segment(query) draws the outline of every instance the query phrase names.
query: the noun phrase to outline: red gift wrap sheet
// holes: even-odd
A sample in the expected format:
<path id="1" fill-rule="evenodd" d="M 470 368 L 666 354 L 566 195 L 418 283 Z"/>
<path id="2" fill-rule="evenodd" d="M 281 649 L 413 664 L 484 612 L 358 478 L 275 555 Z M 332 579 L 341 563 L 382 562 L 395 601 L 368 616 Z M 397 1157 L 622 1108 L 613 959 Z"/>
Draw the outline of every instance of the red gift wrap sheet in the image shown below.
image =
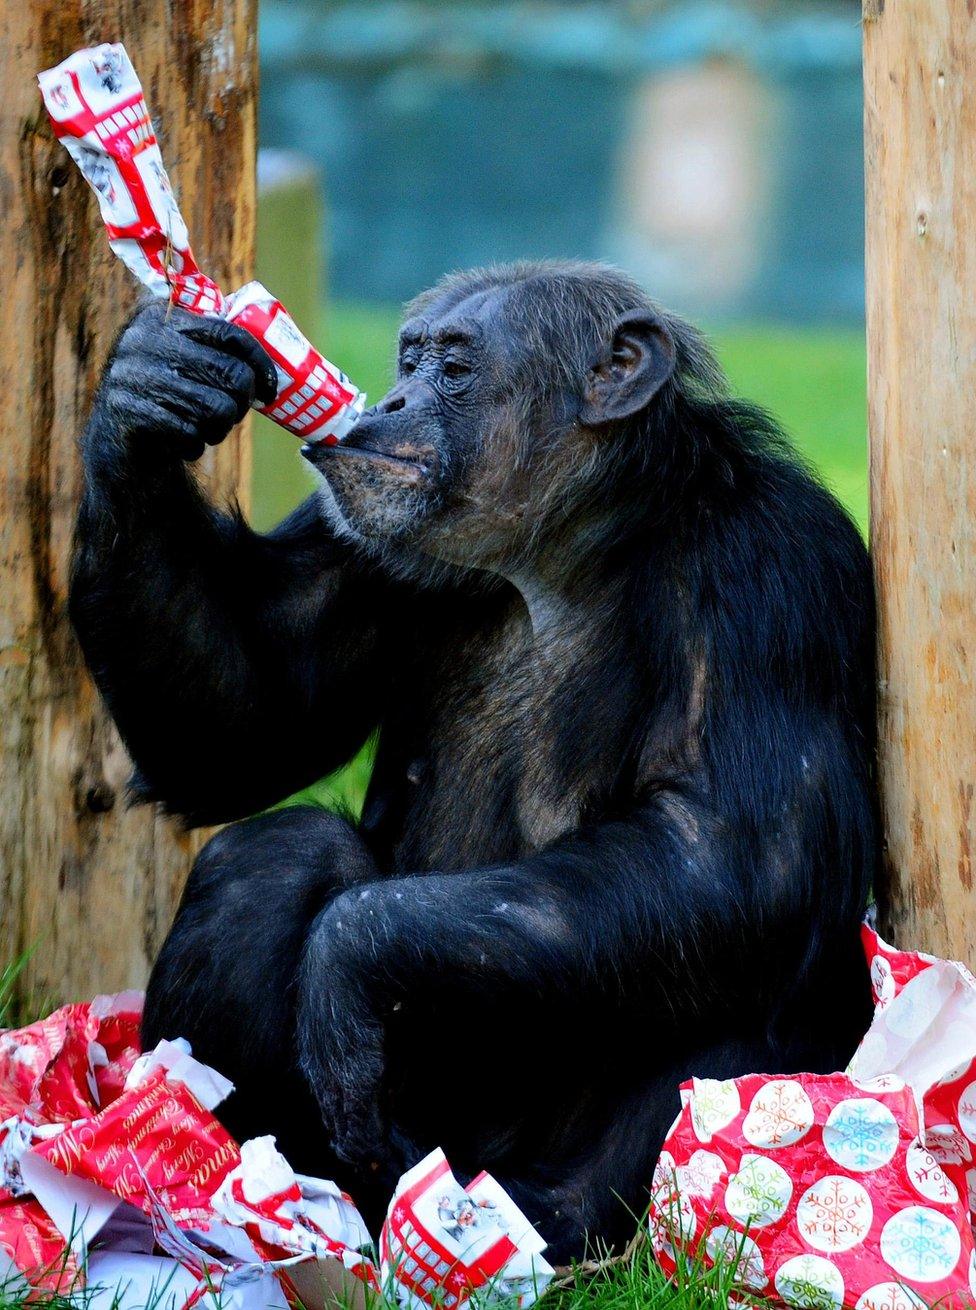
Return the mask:
<path id="1" fill-rule="evenodd" d="M 876 1004 L 875 1019 L 845 1075 L 752 1075 L 724 1081 L 694 1079 L 681 1088 L 682 1109 L 665 1143 L 653 1181 L 650 1226 L 656 1256 L 667 1273 L 685 1256 L 733 1261 L 744 1305 L 752 1293 L 779 1304 L 821 1310 L 910 1310 L 933 1305 L 958 1310 L 976 1303 L 973 1206 L 976 1201 L 976 981 L 963 965 L 890 948 L 867 926 L 863 933 Z"/>
<path id="2" fill-rule="evenodd" d="M 203 1301 L 209 1310 L 285 1310 L 289 1304 L 320 1310 L 338 1298 L 364 1310 L 367 1290 L 411 1306 L 459 1306 L 473 1294 L 512 1298 L 526 1308 L 541 1294 L 553 1273 L 541 1255 L 545 1244 L 498 1185 L 483 1173 L 466 1190 L 456 1183 L 442 1152 L 435 1152 L 401 1179 L 381 1234 L 382 1266 L 354 1201 L 331 1181 L 296 1175 L 269 1136 L 236 1143 L 213 1114 L 233 1084 L 193 1058 L 185 1041 L 163 1041 L 151 1053 L 138 1053 L 141 995 L 131 993 L 64 1007 L 39 1023 L 0 1035 L 0 1181 L 0 1285 L 27 1296 L 47 1290 L 67 1295 L 83 1285 L 89 1310 L 187 1310 Z M 427 1235 L 422 1249 L 414 1235 Z"/>

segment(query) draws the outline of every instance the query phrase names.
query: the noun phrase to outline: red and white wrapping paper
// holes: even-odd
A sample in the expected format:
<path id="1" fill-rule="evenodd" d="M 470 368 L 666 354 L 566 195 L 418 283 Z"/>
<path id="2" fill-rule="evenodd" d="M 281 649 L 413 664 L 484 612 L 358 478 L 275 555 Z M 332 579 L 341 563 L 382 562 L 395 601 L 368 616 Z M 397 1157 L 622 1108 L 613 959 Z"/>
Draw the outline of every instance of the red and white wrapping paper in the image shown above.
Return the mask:
<path id="1" fill-rule="evenodd" d="M 274 360 L 279 380 L 279 392 L 273 404 L 258 409 L 306 441 L 336 444 L 358 420 L 366 397 L 304 338 L 283 306 L 258 283 L 251 283 L 229 297 L 199 268 L 165 168 L 140 81 L 122 44 L 106 44 L 75 52 L 56 67 L 38 74 L 42 97 L 56 133 L 95 192 L 113 251 L 152 293 L 192 312 L 230 318 L 258 339 Z"/>
<path id="2" fill-rule="evenodd" d="M 67 1294 L 83 1285 L 86 1305 L 95 1310 L 189 1310 L 202 1301 L 211 1310 L 287 1310 L 288 1303 L 318 1310 L 339 1301 L 354 1310 L 366 1310 L 366 1290 L 381 1291 L 381 1274 L 370 1254 L 370 1237 L 352 1199 L 330 1181 L 295 1174 L 268 1136 L 237 1145 L 213 1114 L 233 1084 L 193 1058 L 185 1041 L 162 1042 L 151 1052 L 138 1054 L 141 996 L 133 993 L 64 1008 L 37 1025 L 0 1035 L 0 1157 L 6 1183 L 0 1195 L 0 1286 L 14 1282 Z M 401 1179 L 381 1235 L 387 1290 L 406 1304 L 456 1306 L 476 1292 L 514 1297 L 528 1307 L 552 1274 L 541 1253 L 545 1245 L 497 1183 L 482 1173 L 465 1191 L 456 1183 L 441 1152 L 436 1152 Z"/>
<path id="3" fill-rule="evenodd" d="M 304 336 L 278 300 L 260 283 L 254 280 L 228 298 L 224 313 L 225 319 L 236 323 L 260 341 L 274 362 L 280 387 L 273 403 L 259 408 L 262 413 L 307 441 L 335 444 L 347 434 L 361 414 L 365 398 L 341 371 L 324 359 Z"/>
<path id="4" fill-rule="evenodd" d="M 521 1307 L 531 1306 L 544 1291 L 555 1272 L 542 1256 L 546 1243 L 493 1177 L 483 1172 L 464 1188 L 457 1182 L 442 1151 L 437 1149 L 402 1176 L 388 1210 L 380 1241 L 384 1283 L 392 1283 L 400 1303 L 413 1309 L 434 1304 L 450 1310 L 480 1293 L 513 1300 Z"/>
<path id="5" fill-rule="evenodd" d="M 681 1088 L 683 1107 L 665 1143 L 654 1177 L 650 1218 L 653 1246 L 664 1270 L 674 1272 L 679 1252 L 738 1260 L 738 1281 L 746 1304 L 749 1292 L 787 1306 L 835 1310 L 912 1310 L 937 1303 L 946 1310 L 960 1310 L 976 1303 L 976 1256 L 972 1225 L 976 1200 L 976 980 L 963 965 L 890 948 L 867 926 L 863 932 L 876 1002 L 875 1018 L 845 1075 L 751 1075 L 725 1081 L 693 1080 Z"/>
<path id="6" fill-rule="evenodd" d="M 142 994 L 126 993 L 115 997 L 97 997 L 92 1003 L 64 1006 L 49 1017 L 16 1032 L 0 1032 L 0 1284 L 5 1284 L 20 1271 L 29 1273 L 32 1285 L 50 1290 L 72 1283 L 78 1276 L 77 1259 L 55 1222 L 24 1184 L 22 1162 L 35 1146 L 54 1138 L 70 1121 L 90 1116 L 119 1096 L 125 1077 L 138 1055 Z"/>

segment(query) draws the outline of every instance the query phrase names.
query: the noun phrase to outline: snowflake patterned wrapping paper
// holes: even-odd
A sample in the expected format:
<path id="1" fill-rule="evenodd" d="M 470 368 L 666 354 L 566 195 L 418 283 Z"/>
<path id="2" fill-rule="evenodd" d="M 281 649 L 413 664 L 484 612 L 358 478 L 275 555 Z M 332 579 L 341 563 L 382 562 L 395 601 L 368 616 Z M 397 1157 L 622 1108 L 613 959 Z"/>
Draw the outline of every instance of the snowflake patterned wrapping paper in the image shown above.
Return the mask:
<path id="1" fill-rule="evenodd" d="M 867 926 L 863 933 L 876 1005 L 875 1017 L 846 1074 L 749 1075 L 726 1081 L 693 1080 L 681 1088 L 682 1109 L 664 1145 L 653 1180 L 650 1225 L 655 1254 L 666 1272 L 674 1272 L 680 1253 L 738 1260 L 739 1304 L 748 1304 L 750 1292 L 769 1301 L 806 1310 L 913 1310 L 932 1305 L 957 1310 L 976 1304 L 976 1262 L 972 1224 L 976 1195 L 976 981 L 963 965 L 890 948 Z"/>
<path id="2" fill-rule="evenodd" d="M 220 316 L 234 321 L 261 342 L 275 362 L 280 387 L 274 402 L 258 410 L 306 441 L 335 444 L 345 436 L 362 412 L 366 397 L 304 338 L 286 310 L 259 283 L 250 283 L 229 298 L 198 268 L 162 157 L 140 81 L 122 44 L 106 44 L 76 52 L 60 64 L 37 75 L 41 93 L 55 132 L 95 192 L 112 250 L 151 292 L 190 312 Z"/>

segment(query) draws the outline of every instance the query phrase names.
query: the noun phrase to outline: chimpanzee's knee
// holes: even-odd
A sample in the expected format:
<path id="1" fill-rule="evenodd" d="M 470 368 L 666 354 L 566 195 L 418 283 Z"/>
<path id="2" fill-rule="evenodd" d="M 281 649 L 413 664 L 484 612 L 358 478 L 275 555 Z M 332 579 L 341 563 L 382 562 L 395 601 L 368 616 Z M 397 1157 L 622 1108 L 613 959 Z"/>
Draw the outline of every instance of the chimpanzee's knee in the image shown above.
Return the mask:
<path id="1" fill-rule="evenodd" d="M 163 1038 L 186 1037 L 196 1056 L 233 1080 L 237 1089 L 217 1113 L 237 1137 L 274 1132 L 282 1149 L 291 1148 L 297 1167 L 308 1166 L 310 1157 L 299 1147 L 319 1125 L 318 1111 L 296 1068 L 294 1034 L 294 977 L 308 927 L 331 897 L 351 885 L 377 876 L 372 857 L 353 827 L 330 811 L 295 806 L 229 826 L 214 836 L 201 851 L 191 871 L 177 915 L 152 972 L 147 991 L 142 1041 L 147 1049 Z"/>

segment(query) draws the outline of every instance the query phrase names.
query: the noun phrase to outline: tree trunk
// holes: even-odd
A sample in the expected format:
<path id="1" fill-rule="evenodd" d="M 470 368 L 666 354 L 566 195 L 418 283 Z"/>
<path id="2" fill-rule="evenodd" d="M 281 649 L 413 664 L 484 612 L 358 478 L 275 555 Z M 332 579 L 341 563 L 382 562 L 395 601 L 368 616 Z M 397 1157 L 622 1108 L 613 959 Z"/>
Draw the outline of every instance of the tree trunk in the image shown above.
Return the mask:
<path id="1" fill-rule="evenodd" d="M 90 682 L 65 614 L 73 522 L 81 486 L 77 441 L 113 337 L 137 302 L 133 279 L 109 251 L 94 196 L 48 126 L 34 76 L 82 46 L 123 39 L 141 79 L 200 265 L 230 290 L 250 275 L 255 211 L 256 0 L 182 0 L 164 5 L 122 0 L 21 0 L 0 7 L 0 257 L 4 295 L 0 329 L 0 965 L 33 948 L 22 982 L 23 995 L 54 1002 L 141 983 L 173 913 L 181 885 L 201 835 L 188 836 L 147 808 L 128 809 L 124 789 L 130 764 Z M 218 448 L 206 468 L 218 497 L 245 493 L 249 468 L 249 435 L 245 428 Z"/>
<path id="2" fill-rule="evenodd" d="M 897 943 L 976 961 L 976 897 L 973 892 L 974 790 L 976 783 L 976 174 L 976 26 L 972 0 L 864 0 L 867 203 L 867 283 L 871 457 L 871 528 L 880 615 L 879 640 L 880 773 L 886 840 L 882 906 L 884 926 Z"/>

